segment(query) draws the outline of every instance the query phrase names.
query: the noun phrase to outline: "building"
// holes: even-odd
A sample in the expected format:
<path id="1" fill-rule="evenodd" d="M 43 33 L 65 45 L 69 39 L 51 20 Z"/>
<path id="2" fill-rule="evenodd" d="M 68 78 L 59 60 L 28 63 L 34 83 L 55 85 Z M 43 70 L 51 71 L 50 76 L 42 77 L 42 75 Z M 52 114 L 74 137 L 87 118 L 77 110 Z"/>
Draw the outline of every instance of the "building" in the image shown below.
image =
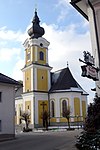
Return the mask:
<path id="1" fill-rule="evenodd" d="M 70 122 L 73 123 L 77 121 L 82 121 L 86 114 L 87 106 L 87 95 L 88 95 L 80 86 L 75 80 L 72 75 L 68 66 L 66 68 L 59 70 L 55 72 L 51 72 L 52 67 L 49 66 L 48 59 L 48 47 L 50 43 L 44 38 L 42 37 L 45 33 L 44 28 L 40 27 L 39 21 L 40 23 L 40 21 L 36 11 L 35 10 L 35 15 L 32 22 L 32 27 L 28 30 L 29 38 L 25 40 L 24 44 L 25 50 L 25 65 L 23 69 L 22 68 L 23 76 L 23 92 L 21 95 L 17 96 L 15 100 L 16 112 L 16 124 L 20 124 L 21 122 L 20 118 L 21 112 L 22 111 L 30 110 L 31 114 L 30 119 L 32 127 L 37 127 L 42 126 L 43 121 L 42 116 L 44 111 L 47 110 L 50 115 L 49 121 L 50 125 L 58 125 L 58 124 L 62 125 L 66 123 L 66 120 L 64 116 L 63 117 L 63 112 L 68 109 L 70 109 L 71 114 L 70 115 L 71 117 Z"/>
<path id="2" fill-rule="evenodd" d="M 100 0 L 71 0 L 71 3 L 78 12 L 83 15 L 83 17 L 87 19 L 89 21 L 90 29 L 91 40 L 92 48 L 92 52 L 95 59 L 95 65 L 98 69 L 98 74 L 99 80 L 97 81 L 96 82 L 96 92 L 98 96 L 100 96 L 100 39 L 99 41 L 100 35 Z"/>
<path id="3" fill-rule="evenodd" d="M 10 137 L 14 137 L 15 133 L 15 122 L 14 124 L 15 120 L 15 88 L 18 89 L 21 85 L 20 83 L 12 79 L 7 76 L 4 76 L 6 75 L 0 73 L 0 140 L 3 136 L 3 138 L 7 137 L 5 138 Z"/>

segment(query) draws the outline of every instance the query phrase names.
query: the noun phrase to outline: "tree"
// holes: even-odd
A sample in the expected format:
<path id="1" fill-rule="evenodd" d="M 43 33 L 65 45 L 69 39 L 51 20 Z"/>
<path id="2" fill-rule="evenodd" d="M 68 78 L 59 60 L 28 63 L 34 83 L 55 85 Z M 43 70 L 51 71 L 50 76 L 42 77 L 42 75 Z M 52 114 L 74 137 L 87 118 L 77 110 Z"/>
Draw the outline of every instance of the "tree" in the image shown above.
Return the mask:
<path id="1" fill-rule="evenodd" d="M 29 110 L 21 112 L 21 119 L 25 121 L 26 127 L 25 129 L 28 129 L 29 128 L 30 118 L 30 111 Z"/>
<path id="2" fill-rule="evenodd" d="M 96 95 L 94 99 L 94 103 L 90 103 L 89 107 L 88 108 L 88 114 L 86 118 L 85 125 L 85 130 L 87 131 L 94 132 L 99 129 L 100 129 L 100 97 L 99 97 Z"/>
<path id="3" fill-rule="evenodd" d="M 18 83 L 19 81 L 22 85 L 23 83 L 23 81 L 22 80 L 18 80 Z"/>
<path id="4" fill-rule="evenodd" d="M 67 110 L 63 112 L 63 116 L 67 119 L 68 123 L 68 127 L 70 128 L 70 112 L 71 114 L 70 109 L 67 109 Z"/>
<path id="5" fill-rule="evenodd" d="M 85 122 L 84 130 L 78 138 L 76 145 L 76 147 L 80 150 L 95 150 L 100 149 L 100 97 L 99 97 L 96 95 L 94 99 L 94 102 L 90 104 L 88 108 L 88 112 Z"/>

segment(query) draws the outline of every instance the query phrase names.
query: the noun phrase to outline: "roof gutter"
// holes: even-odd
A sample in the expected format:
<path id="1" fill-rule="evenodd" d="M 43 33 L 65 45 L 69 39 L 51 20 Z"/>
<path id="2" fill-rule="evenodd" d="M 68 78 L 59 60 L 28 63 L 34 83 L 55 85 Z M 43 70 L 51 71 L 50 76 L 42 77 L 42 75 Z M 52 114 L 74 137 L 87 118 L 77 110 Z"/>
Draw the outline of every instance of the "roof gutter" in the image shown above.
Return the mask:
<path id="1" fill-rule="evenodd" d="M 99 44 L 99 40 L 97 28 L 96 17 L 95 11 L 93 6 L 91 2 L 89 1 L 91 0 L 88 0 L 88 3 L 91 8 L 93 12 L 94 24 L 96 36 L 97 48 L 98 53 L 99 65 L 99 69 L 100 67 L 100 53 L 99 48 L 100 50 Z"/>
<path id="2" fill-rule="evenodd" d="M 83 15 L 83 17 L 84 17 L 88 20 L 89 20 L 87 15 L 77 6 L 77 3 L 81 1 L 82 0 L 71 0 L 70 4 L 77 10 L 78 10 L 79 13 Z"/>

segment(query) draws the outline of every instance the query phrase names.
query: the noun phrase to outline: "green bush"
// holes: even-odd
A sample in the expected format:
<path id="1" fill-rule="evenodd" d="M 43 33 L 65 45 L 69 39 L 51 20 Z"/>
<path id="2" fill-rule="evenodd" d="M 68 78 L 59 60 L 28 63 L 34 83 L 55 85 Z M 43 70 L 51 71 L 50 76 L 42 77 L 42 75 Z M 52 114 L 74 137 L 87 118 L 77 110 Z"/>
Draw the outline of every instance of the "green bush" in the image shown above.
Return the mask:
<path id="1" fill-rule="evenodd" d="M 98 130 L 98 131 L 94 133 L 92 132 L 83 131 L 79 137 L 77 137 L 76 147 L 80 150 L 100 150 L 100 130 Z"/>

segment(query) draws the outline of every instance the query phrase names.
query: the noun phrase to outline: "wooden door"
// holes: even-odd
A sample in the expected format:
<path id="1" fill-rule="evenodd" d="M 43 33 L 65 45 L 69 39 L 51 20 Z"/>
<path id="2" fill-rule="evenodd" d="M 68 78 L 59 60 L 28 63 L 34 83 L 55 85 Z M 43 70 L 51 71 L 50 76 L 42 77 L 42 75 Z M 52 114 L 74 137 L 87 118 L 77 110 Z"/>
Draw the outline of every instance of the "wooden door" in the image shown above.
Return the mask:
<path id="1" fill-rule="evenodd" d="M 41 126 L 43 123 L 43 112 L 46 111 L 48 112 L 48 100 L 39 100 L 38 103 L 38 121 Z"/>

